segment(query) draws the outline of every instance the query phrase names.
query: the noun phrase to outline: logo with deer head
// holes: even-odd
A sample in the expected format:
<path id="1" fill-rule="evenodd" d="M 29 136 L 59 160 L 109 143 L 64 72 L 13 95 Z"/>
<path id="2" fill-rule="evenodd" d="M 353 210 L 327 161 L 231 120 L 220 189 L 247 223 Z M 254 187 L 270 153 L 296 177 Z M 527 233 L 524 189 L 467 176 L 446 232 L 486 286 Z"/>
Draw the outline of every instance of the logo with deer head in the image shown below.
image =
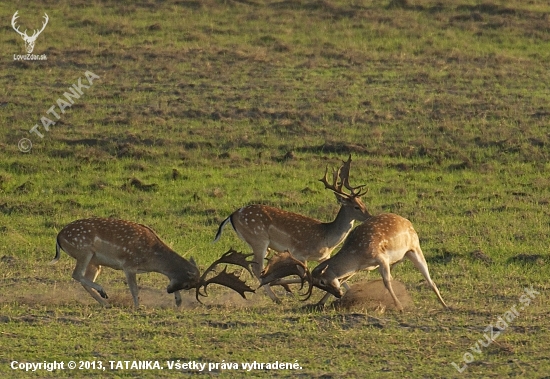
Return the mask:
<path id="1" fill-rule="evenodd" d="M 45 28 L 48 22 L 49 18 L 45 12 L 44 18 L 45 20 L 40 30 L 34 30 L 32 36 L 27 35 L 27 30 L 24 32 L 19 31 L 19 26 L 16 27 L 16 20 L 19 16 L 18 15 L 18 11 L 16 11 L 12 18 L 11 24 L 13 28 L 21 37 L 24 40 L 26 52 L 30 54 L 33 52 L 36 40 Z"/>

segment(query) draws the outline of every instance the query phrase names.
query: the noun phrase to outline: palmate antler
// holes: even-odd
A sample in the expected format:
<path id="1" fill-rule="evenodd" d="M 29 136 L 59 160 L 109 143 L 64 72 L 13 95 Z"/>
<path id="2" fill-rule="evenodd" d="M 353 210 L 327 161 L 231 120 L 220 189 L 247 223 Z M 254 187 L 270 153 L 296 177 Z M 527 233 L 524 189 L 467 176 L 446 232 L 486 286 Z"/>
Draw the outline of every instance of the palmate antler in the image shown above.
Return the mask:
<path id="1" fill-rule="evenodd" d="M 252 274 L 250 267 L 251 261 L 245 259 L 254 254 L 250 254 L 246 255 L 237 251 L 230 249 L 208 267 L 202 275 L 196 288 L 196 298 L 200 303 L 199 295 L 205 297 L 207 296 L 207 292 L 206 288 L 210 283 L 219 284 L 228 287 L 239 293 L 242 297 L 246 299 L 245 292 L 250 292 L 254 293 L 255 291 L 240 279 L 239 276 L 234 273 L 227 273 L 227 267 L 219 274 L 207 280 L 205 279 L 212 270 L 219 264 L 234 264 L 242 267 Z M 200 292 L 202 286 L 204 289 L 204 294 Z"/>
<path id="2" fill-rule="evenodd" d="M 351 153 L 347 161 L 345 163 L 344 161 L 342 166 L 337 170 L 333 170 L 332 174 L 333 178 L 331 185 L 328 181 L 328 167 L 326 168 L 324 177 L 320 181 L 324 184 L 326 189 L 330 189 L 337 194 L 349 198 L 354 198 L 359 197 L 365 194 L 366 192 L 361 192 L 361 189 L 366 185 L 361 185 L 356 187 L 352 187 L 349 183 L 349 175 L 351 163 Z M 343 187 L 350 191 L 350 194 L 344 192 Z"/>
<path id="3" fill-rule="evenodd" d="M 276 285 L 278 280 L 291 275 L 297 275 L 301 280 L 301 285 L 300 289 L 302 289 L 306 281 L 308 282 L 309 286 L 306 300 L 311 295 L 312 289 L 312 283 L 311 274 L 305 263 L 293 257 L 289 250 L 275 255 L 269 260 L 267 265 L 260 275 L 260 286 L 267 285 L 267 284 Z"/>

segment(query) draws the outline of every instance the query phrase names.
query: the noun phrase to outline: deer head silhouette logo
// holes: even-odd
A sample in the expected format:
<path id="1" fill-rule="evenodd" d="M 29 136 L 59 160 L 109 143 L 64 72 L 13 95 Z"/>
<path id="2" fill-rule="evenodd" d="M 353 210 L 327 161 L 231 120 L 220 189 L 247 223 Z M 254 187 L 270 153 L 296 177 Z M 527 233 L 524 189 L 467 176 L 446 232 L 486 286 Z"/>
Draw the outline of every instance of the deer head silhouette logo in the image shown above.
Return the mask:
<path id="1" fill-rule="evenodd" d="M 42 29 L 38 30 L 34 30 L 32 36 L 28 36 L 26 32 L 20 32 L 18 27 L 16 27 L 16 20 L 19 16 L 18 15 L 18 11 L 16 11 L 12 18 L 12 22 L 11 23 L 13 28 L 23 39 L 25 43 L 25 48 L 28 54 L 32 53 L 34 48 L 36 39 L 42 32 L 45 28 L 48 22 L 49 18 L 46 12 L 44 17 L 45 21 L 42 26 Z"/>

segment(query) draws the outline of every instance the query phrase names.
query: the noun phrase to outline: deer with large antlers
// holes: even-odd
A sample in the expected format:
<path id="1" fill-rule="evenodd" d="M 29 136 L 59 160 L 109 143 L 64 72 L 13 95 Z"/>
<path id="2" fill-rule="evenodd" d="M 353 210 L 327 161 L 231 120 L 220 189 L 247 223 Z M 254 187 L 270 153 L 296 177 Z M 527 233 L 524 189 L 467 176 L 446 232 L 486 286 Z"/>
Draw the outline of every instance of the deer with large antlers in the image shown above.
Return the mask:
<path id="1" fill-rule="evenodd" d="M 352 231 L 345 241 L 342 247 L 335 255 L 321 263 L 310 273 L 307 267 L 288 252 L 274 257 L 268 264 L 261 277 L 261 284 L 264 285 L 290 275 L 299 275 L 302 281 L 307 280 L 310 284 L 306 300 L 311 295 L 313 286 L 328 292 L 326 296 L 322 298 L 318 305 L 323 305 L 331 294 L 339 298 L 344 295 L 340 285 L 357 272 L 363 270 L 373 270 L 378 268 L 382 276 L 384 284 L 393 299 L 398 310 L 404 309 L 392 289 L 390 267 L 406 258 L 410 259 L 422 274 L 442 305 L 448 309 L 429 273 L 428 266 L 419 244 L 419 238 L 410 221 L 395 214 L 387 213 L 371 217 Z"/>
<path id="2" fill-rule="evenodd" d="M 225 269 L 215 277 L 206 280 L 207 275 L 220 263 L 236 264 L 249 270 L 249 262 L 245 260 L 247 256 L 233 250 L 229 251 L 211 265 L 201 276 L 198 267 L 192 258 L 188 261 L 172 250 L 147 226 L 128 221 L 109 218 L 90 218 L 75 221 L 64 227 L 57 236 L 56 251 L 55 257 L 50 263 L 56 263 L 60 258 L 62 249 L 77 261 L 72 277 L 81 284 L 94 299 L 104 306 L 109 306 L 107 293 L 95 281 L 103 266 L 123 271 L 132 295 L 135 307 L 139 307 L 138 287 L 136 277 L 137 273 L 155 272 L 163 274 L 171 279 L 166 292 L 174 293 L 176 305 L 181 306 L 181 297 L 180 290 L 196 289 L 197 300 L 200 293 L 200 288 L 214 282 L 226 286 L 240 293 L 245 299 L 245 292 L 255 292 L 233 273 L 227 273 Z"/>
<path id="3" fill-rule="evenodd" d="M 26 34 L 27 30 L 20 33 L 18 25 L 16 28 L 16 21 L 18 17 L 18 11 L 16 11 L 12 18 L 11 24 L 14 30 L 21 36 L 25 43 L 26 50 L 29 54 L 33 52 L 36 40 L 41 33 L 42 33 L 46 26 L 48 22 L 49 18 L 45 12 L 44 18 L 45 20 L 40 30 L 34 30 L 33 35 L 28 37 L 27 32 Z"/>
<path id="4" fill-rule="evenodd" d="M 352 229 L 355 220 L 362 221 L 371 216 L 360 198 L 362 186 L 352 187 L 349 183 L 349 176 L 351 157 L 337 170 L 333 170 L 332 184 L 328 180 L 328 167 L 321 181 L 327 189 L 332 190 L 341 206 L 335 220 L 327 223 L 298 214 L 263 205 L 250 205 L 237 210 L 220 223 L 214 242 L 219 239 L 225 224 L 230 223 L 238 236 L 252 248 L 254 256 L 253 272 L 258 279 L 261 277 L 268 248 L 280 252 L 287 250 L 291 252 L 295 258 L 303 262 L 310 260 L 321 262 L 329 258 L 335 247 L 341 243 Z M 264 286 L 268 295 L 274 302 L 280 302 L 269 286 Z M 350 191 L 345 193 L 344 188 Z"/>

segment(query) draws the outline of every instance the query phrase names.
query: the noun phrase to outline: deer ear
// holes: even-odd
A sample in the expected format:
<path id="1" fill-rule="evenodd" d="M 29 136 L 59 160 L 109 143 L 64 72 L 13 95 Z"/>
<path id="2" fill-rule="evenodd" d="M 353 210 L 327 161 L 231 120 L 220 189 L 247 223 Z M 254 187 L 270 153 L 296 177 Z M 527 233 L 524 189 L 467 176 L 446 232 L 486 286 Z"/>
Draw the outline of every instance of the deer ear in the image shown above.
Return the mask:
<path id="1" fill-rule="evenodd" d="M 198 266 L 193 257 L 190 257 L 190 263 L 198 269 Z"/>

